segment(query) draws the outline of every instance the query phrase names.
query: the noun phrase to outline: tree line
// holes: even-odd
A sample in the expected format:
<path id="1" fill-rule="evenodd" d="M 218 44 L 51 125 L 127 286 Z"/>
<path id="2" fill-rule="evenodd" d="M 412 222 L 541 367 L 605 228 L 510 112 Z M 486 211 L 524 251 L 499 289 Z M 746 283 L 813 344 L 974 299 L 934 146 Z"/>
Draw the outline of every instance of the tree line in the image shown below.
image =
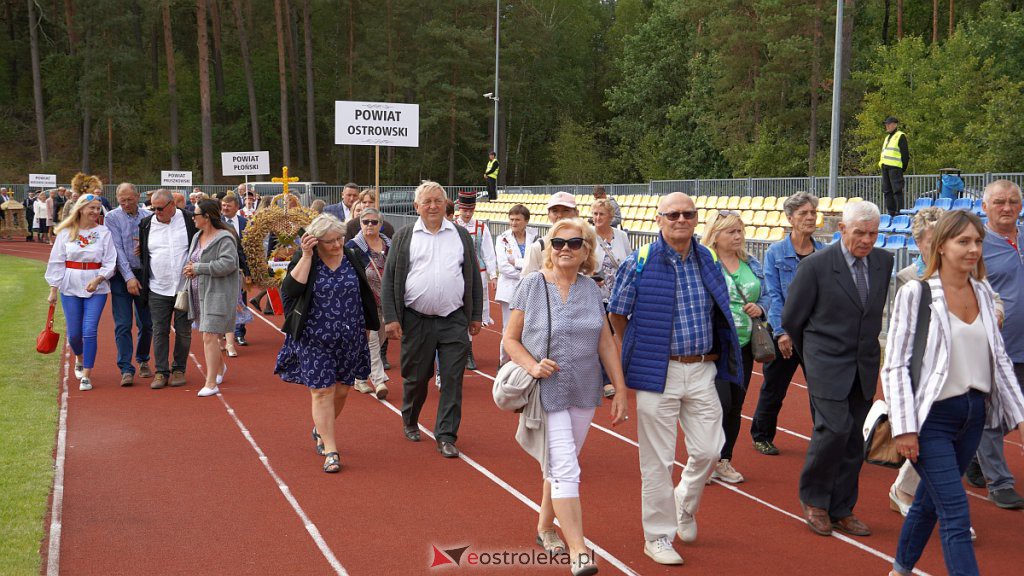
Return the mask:
<path id="1" fill-rule="evenodd" d="M 279 0 L 2 0 L 0 15 L 6 38 L 0 45 L 0 180 L 21 181 L 30 172 L 57 172 L 63 180 L 79 170 L 117 180 L 153 181 L 161 169 L 194 170 L 196 183 L 231 182 L 220 175 L 219 151 L 270 150 L 273 167 L 286 166 L 306 180 L 370 182 L 374 165 L 373 148 L 334 145 L 334 100 L 406 101 L 420 105 L 420 148 L 384 148 L 381 153 L 382 183 L 407 185 L 429 177 L 447 184 L 479 184 L 492 139 L 493 103 L 482 95 L 493 90 L 496 15 L 500 22 L 499 154 L 502 184 L 645 181 L 655 179 L 824 175 L 828 171 L 836 0 Z M 895 114 L 910 138 L 914 173 L 928 173 L 948 165 L 971 171 L 1016 171 L 1024 154 L 1018 127 L 1024 123 L 1024 13 L 1021 0 L 844 0 L 841 171 L 845 174 L 873 173 L 882 136 L 881 118 Z"/>

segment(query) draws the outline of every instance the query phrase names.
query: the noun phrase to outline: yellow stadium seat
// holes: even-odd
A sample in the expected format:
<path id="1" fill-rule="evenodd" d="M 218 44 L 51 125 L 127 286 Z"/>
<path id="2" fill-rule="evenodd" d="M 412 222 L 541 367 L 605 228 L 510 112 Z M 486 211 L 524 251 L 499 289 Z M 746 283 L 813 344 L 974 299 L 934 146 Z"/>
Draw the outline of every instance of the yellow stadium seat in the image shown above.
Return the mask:
<path id="1" fill-rule="evenodd" d="M 727 203 L 726 208 L 730 210 L 736 210 L 739 208 L 739 204 L 742 198 L 738 196 L 729 196 Z"/>
<path id="2" fill-rule="evenodd" d="M 771 229 L 768 239 L 771 241 L 776 241 L 781 240 L 785 237 L 786 233 L 785 229 L 781 227 L 776 227 Z"/>
<path id="3" fill-rule="evenodd" d="M 758 227 L 755 232 L 753 238 L 760 240 L 767 240 L 770 232 L 770 228 L 766 227 Z"/>
<path id="4" fill-rule="evenodd" d="M 698 214 L 698 222 L 704 222 L 706 221 L 706 217 L 708 210 L 703 208 L 701 208 L 697 210 Z"/>
<path id="5" fill-rule="evenodd" d="M 646 201 L 648 206 L 653 208 L 657 207 L 659 201 L 659 197 L 655 195 L 646 196 Z"/>
<path id="6" fill-rule="evenodd" d="M 658 227 L 656 222 L 652 221 L 647 221 L 643 229 L 644 232 L 654 233 L 658 232 Z"/>
<path id="7" fill-rule="evenodd" d="M 778 209 L 781 209 L 780 199 L 783 203 L 785 200 L 777 197 L 766 197 L 762 206 L 762 210 L 770 211 Z"/>
<path id="8" fill-rule="evenodd" d="M 695 207 L 700 208 L 705 208 L 708 198 L 704 196 L 697 196 L 699 197 L 694 197 L 694 201 Z"/>
<path id="9" fill-rule="evenodd" d="M 754 211 L 747 209 L 743 210 L 740 216 L 741 220 L 746 224 L 748 224 L 752 222 L 754 215 Z"/>
<path id="10" fill-rule="evenodd" d="M 858 202 L 860 202 L 864 200 L 862 197 L 852 197 L 848 199 L 847 203 Z"/>
<path id="11" fill-rule="evenodd" d="M 816 227 L 820 227 L 819 228 L 823 226 L 823 222 L 824 216 L 822 212 L 818 212 L 816 216 Z"/>
<path id="12" fill-rule="evenodd" d="M 715 201 L 715 205 L 712 207 L 719 209 L 719 210 L 726 209 L 729 201 L 729 197 L 725 196 L 719 196 L 721 197 L 716 197 Z"/>
<path id="13" fill-rule="evenodd" d="M 825 197 L 823 198 L 819 198 L 818 206 L 817 208 L 818 212 L 830 212 L 832 208 L 832 203 L 833 199 L 829 197 Z"/>
<path id="14" fill-rule="evenodd" d="M 832 212 L 841 212 L 849 200 L 844 197 L 838 197 L 832 199 L 830 210 Z"/>
<path id="15" fill-rule="evenodd" d="M 749 225 L 744 228 L 744 234 L 746 238 L 752 238 L 756 232 L 756 227 L 754 226 L 749 226 Z"/>
<path id="16" fill-rule="evenodd" d="M 767 216 L 765 220 L 765 226 L 775 226 L 779 225 L 780 220 L 785 220 L 781 217 L 783 213 L 776 211 L 767 212 Z"/>
<path id="17" fill-rule="evenodd" d="M 694 230 L 694 234 L 698 236 L 703 236 L 705 233 L 706 229 L 706 225 L 704 223 L 700 223 L 696 225 Z"/>
<path id="18" fill-rule="evenodd" d="M 746 196 L 740 198 L 738 206 L 738 210 L 746 210 L 751 208 L 752 197 Z"/>
<path id="19" fill-rule="evenodd" d="M 750 220 L 750 224 L 757 226 L 761 226 L 765 225 L 765 221 L 767 217 L 767 212 L 763 210 L 759 210 L 754 213 L 753 218 Z"/>
<path id="20" fill-rule="evenodd" d="M 753 210 L 762 210 L 764 205 L 765 198 L 760 196 L 752 197 L 751 202 L 749 208 Z"/>
<path id="21" fill-rule="evenodd" d="M 707 211 L 706 218 L 702 221 L 707 224 L 713 224 L 717 218 L 720 211 L 716 209 L 712 209 Z"/>

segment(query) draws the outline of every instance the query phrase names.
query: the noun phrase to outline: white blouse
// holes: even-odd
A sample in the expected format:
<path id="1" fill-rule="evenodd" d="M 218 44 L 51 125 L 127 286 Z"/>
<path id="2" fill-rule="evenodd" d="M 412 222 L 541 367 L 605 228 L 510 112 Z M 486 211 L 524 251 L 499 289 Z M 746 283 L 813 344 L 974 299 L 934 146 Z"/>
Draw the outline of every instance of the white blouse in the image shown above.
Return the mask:
<path id="1" fill-rule="evenodd" d="M 109 282 L 101 282 L 93 294 L 86 290 L 87 284 L 99 275 L 108 280 L 115 274 L 117 254 L 114 242 L 108 228 L 100 224 L 87 230 L 79 230 L 77 238 L 71 238 L 68 229 L 64 229 L 59 232 L 52 248 L 45 274 L 46 281 L 52 287 L 57 287 L 61 294 L 85 298 L 90 297 L 94 294 L 106 294 L 110 292 Z M 101 262 L 101 269 L 92 270 L 70 269 L 66 267 L 66 261 L 81 262 Z"/>
<path id="2" fill-rule="evenodd" d="M 947 378 L 935 401 L 940 401 L 967 393 L 971 388 L 987 394 L 991 391 L 992 371 L 990 350 L 983 321 L 980 313 L 970 325 L 966 323 L 954 314 L 949 314 L 952 341 L 957 343 L 949 349 L 949 365 Z"/>
<path id="3" fill-rule="evenodd" d="M 34 219 L 38 221 L 45 221 L 50 219 L 47 203 L 44 201 L 35 200 L 34 202 L 33 209 Z"/>

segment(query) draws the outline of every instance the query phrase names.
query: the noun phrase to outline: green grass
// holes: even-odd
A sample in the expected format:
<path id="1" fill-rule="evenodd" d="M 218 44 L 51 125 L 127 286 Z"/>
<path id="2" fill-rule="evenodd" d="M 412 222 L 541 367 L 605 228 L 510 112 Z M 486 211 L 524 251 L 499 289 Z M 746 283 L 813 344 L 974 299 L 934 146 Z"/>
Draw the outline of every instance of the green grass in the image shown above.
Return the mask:
<path id="1" fill-rule="evenodd" d="M 41 564 L 40 548 L 53 474 L 55 434 L 58 416 L 58 384 L 60 349 L 65 341 L 63 317 L 55 318 L 55 331 L 62 333 L 58 351 L 46 356 L 35 352 L 35 339 L 45 323 L 47 287 L 44 277 L 45 262 L 0 255 L 0 388 L 0 574 L 22 575 L 39 573 Z"/>

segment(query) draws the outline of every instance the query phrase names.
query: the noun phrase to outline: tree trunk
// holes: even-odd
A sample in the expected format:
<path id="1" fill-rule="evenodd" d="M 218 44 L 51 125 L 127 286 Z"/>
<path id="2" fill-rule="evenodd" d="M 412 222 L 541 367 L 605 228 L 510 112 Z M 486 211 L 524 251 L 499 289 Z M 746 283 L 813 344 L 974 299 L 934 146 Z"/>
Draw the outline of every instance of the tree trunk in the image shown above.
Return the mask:
<path id="1" fill-rule="evenodd" d="M 938 16 L 939 0 L 933 0 L 933 6 L 932 29 L 932 45 L 936 44 L 938 40 Z"/>
<path id="2" fill-rule="evenodd" d="M 91 172 L 91 160 L 90 156 L 91 136 L 91 106 L 87 103 L 83 104 L 82 119 L 81 150 L 81 171 L 85 173 Z"/>
<path id="3" fill-rule="evenodd" d="M 37 136 L 41 163 L 45 164 L 48 159 L 45 125 L 45 115 L 43 103 L 43 90 L 42 86 L 39 53 L 38 28 L 41 18 L 36 17 L 35 8 L 35 0 L 27 0 L 30 38 L 30 48 L 33 83 Z"/>
<path id="4" fill-rule="evenodd" d="M 881 39 L 882 45 L 888 45 L 890 14 L 890 0 L 884 0 L 883 17 Z"/>
<path id="5" fill-rule="evenodd" d="M 808 176 L 815 176 L 816 156 L 818 141 L 818 119 L 819 91 L 821 80 L 821 47 L 823 40 L 822 26 L 823 0 L 816 0 L 812 26 L 812 66 L 810 82 L 810 108 L 808 150 Z"/>
<path id="6" fill-rule="evenodd" d="M 292 106 L 292 115 L 296 120 L 293 124 L 295 143 L 298 158 L 296 166 L 305 166 L 305 154 L 303 146 L 302 115 L 300 108 L 302 101 L 300 97 L 301 93 L 299 87 L 299 70 L 296 51 L 297 37 L 297 31 L 293 25 L 294 21 L 293 14 L 289 0 L 284 0 L 283 11 L 286 27 L 287 48 L 289 63 L 292 96 L 291 100 Z"/>
<path id="7" fill-rule="evenodd" d="M 276 32 L 277 36 L 280 109 L 280 125 L 282 152 L 282 166 L 288 166 L 290 162 L 288 111 L 288 88 L 286 78 L 285 51 L 285 43 L 282 13 L 281 0 L 274 0 Z"/>
<path id="8" fill-rule="evenodd" d="M 903 0 L 896 0 L 897 8 L 896 17 L 897 15 L 897 39 L 898 41 L 903 39 Z"/>
<path id="9" fill-rule="evenodd" d="M 91 171 L 89 150 L 91 137 L 91 116 L 84 85 L 79 82 L 78 89 L 82 96 L 80 102 L 82 109 L 82 123 L 80 129 L 80 143 L 81 147 L 80 170 L 86 173 Z M 69 46 L 69 53 L 73 58 L 77 53 L 80 40 L 75 22 L 75 12 L 73 0 L 64 0 L 64 12 L 66 28 L 68 32 Z"/>
<path id="10" fill-rule="evenodd" d="M 180 170 L 178 119 L 176 84 L 176 70 L 169 5 L 171 0 L 163 0 L 162 5 L 163 35 L 166 61 L 168 84 L 169 117 L 170 123 L 169 127 L 171 154 L 171 170 Z"/>
<path id="11" fill-rule="evenodd" d="M 948 17 L 949 21 L 948 26 L 948 37 L 952 37 L 954 30 L 954 20 L 955 4 L 954 0 L 949 0 L 949 13 Z"/>
<path id="12" fill-rule="evenodd" d="M 4 4 L 7 24 L 7 33 L 10 45 L 14 46 L 18 39 L 17 30 L 17 25 L 14 2 L 8 2 Z M 20 75 L 19 54 L 13 51 L 8 59 L 7 77 L 7 82 L 9 86 L 13 87 L 18 85 Z"/>
<path id="13" fill-rule="evenodd" d="M 319 181 L 316 135 L 315 108 L 313 73 L 313 50 L 310 0 L 304 0 L 303 11 L 303 29 L 305 56 L 306 90 L 306 109 L 309 155 L 310 181 Z"/>
<path id="14" fill-rule="evenodd" d="M 209 6 L 210 24 L 212 29 L 213 47 L 212 57 L 214 68 L 214 73 L 215 89 L 218 102 L 222 100 L 224 93 L 224 86 L 222 40 L 222 28 L 219 5 L 220 0 L 209 0 Z"/>
<path id="15" fill-rule="evenodd" d="M 213 185 L 215 180 L 214 173 L 212 135 L 211 107 L 209 77 L 209 43 L 207 35 L 207 0 L 196 0 L 196 13 L 197 29 L 199 89 L 201 110 L 202 144 L 202 161 L 203 181 L 204 185 Z"/>
<path id="16" fill-rule="evenodd" d="M 112 112 L 108 107 L 107 114 L 107 169 L 107 183 L 114 183 L 113 170 L 113 131 Z M 107 85 L 113 85 L 112 70 L 111 64 L 108 60 L 106 67 L 107 71 Z M 111 49 L 108 42 L 107 50 Z"/>
<path id="17" fill-rule="evenodd" d="M 354 84 L 354 72 L 355 27 L 354 25 L 356 4 L 356 0 L 349 0 L 348 23 L 348 56 L 347 60 L 348 88 L 348 99 L 353 100 Z M 355 147 L 350 145 L 346 146 L 347 158 L 348 180 L 353 180 L 355 176 L 354 152 Z"/>
<path id="18" fill-rule="evenodd" d="M 457 128 L 456 110 L 456 94 L 459 86 L 458 77 L 458 68 L 453 66 L 449 102 L 450 110 L 448 148 L 449 146 L 448 161 L 448 173 L 447 186 L 454 186 L 455 178 L 456 126 Z M 454 26 L 457 30 L 459 23 L 459 14 L 457 9 L 454 16 Z"/>
<path id="19" fill-rule="evenodd" d="M 245 24 L 242 9 L 241 0 L 232 0 L 232 6 L 240 45 L 249 103 L 251 132 L 254 152 L 261 150 L 261 138 L 259 121 L 250 54 L 248 43 L 248 35 Z"/>

